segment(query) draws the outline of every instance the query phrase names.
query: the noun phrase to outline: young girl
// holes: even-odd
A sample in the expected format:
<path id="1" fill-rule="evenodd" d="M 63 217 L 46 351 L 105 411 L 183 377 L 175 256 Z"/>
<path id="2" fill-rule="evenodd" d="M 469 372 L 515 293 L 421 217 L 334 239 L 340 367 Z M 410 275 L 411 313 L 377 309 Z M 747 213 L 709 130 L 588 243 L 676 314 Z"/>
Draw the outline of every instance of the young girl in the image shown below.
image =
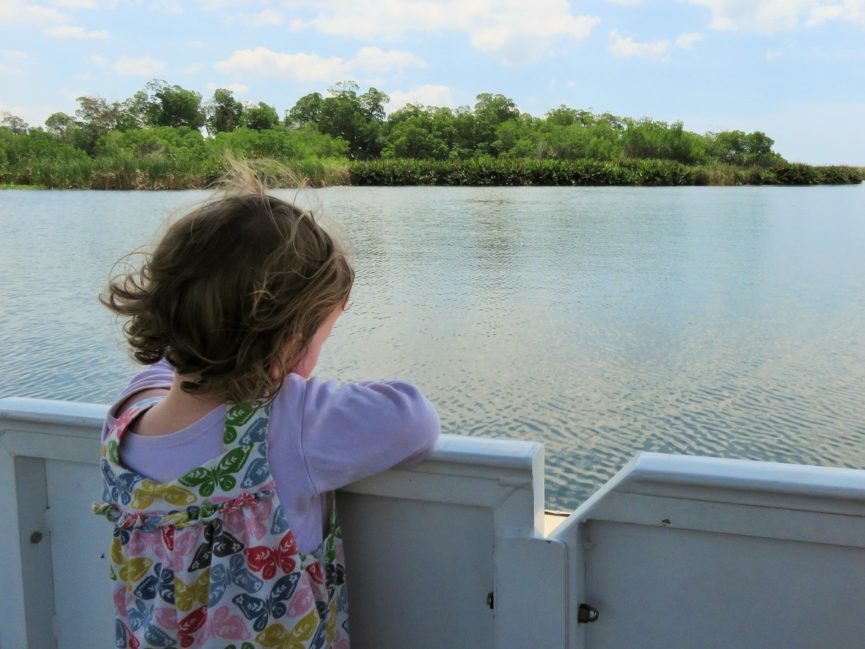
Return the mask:
<path id="1" fill-rule="evenodd" d="M 346 305 L 355 275 L 345 254 L 309 213 L 254 187 L 225 193 L 174 223 L 139 271 L 114 279 L 101 299 L 113 312 L 129 318 L 123 327 L 136 359 L 150 367 L 135 377 L 110 411 L 103 433 L 101 459 L 105 501 L 93 507 L 115 525 L 110 555 L 116 622 L 116 647 L 203 647 L 247 649 L 261 647 L 348 647 L 347 604 L 340 530 L 330 495 L 338 488 L 403 462 L 419 460 L 432 449 L 440 428 L 434 409 L 414 386 L 400 382 L 366 382 L 341 386 L 311 378 L 323 345 Z"/>

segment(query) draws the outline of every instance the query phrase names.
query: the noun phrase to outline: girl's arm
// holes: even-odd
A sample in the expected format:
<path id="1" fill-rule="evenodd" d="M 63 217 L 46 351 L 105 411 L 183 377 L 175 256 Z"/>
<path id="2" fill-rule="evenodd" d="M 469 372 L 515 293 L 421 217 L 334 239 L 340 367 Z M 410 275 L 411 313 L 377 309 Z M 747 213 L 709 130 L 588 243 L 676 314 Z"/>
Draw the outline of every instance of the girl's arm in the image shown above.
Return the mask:
<path id="1" fill-rule="evenodd" d="M 398 464 L 421 461 L 432 450 L 440 432 L 439 419 L 432 405 L 413 384 L 396 381 L 356 383 L 339 386 L 334 381 L 324 382 L 312 379 L 307 381 L 302 411 L 301 445 L 311 483 L 317 493 L 324 493 L 388 469 Z"/>

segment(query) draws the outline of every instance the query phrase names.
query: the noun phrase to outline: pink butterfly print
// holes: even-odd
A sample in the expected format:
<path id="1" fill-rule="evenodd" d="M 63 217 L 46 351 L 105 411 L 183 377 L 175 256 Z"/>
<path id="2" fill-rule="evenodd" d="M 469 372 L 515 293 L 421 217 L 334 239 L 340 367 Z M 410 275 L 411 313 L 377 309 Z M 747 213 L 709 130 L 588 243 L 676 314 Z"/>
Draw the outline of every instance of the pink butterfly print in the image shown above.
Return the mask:
<path id="1" fill-rule="evenodd" d="M 118 612 L 125 617 L 125 613 L 133 606 L 134 596 L 132 592 L 126 588 L 122 581 L 114 590 L 112 597 L 115 609 Z"/>
<path id="2" fill-rule="evenodd" d="M 177 529 L 174 535 L 174 550 L 176 555 L 185 557 L 191 555 L 200 543 L 199 534 L 200 530 L 198 525 L 193 527 Z"/>
<path id="3" fill-rule="evenodd" d="M 262 538 L 267 534 L 272 504 L 271 498 L 262 501 L 254 502 L 249 506 L 236 509 L 224 516 L 225 527 L 234 534 L 240 536 L 245 531 L 249 531 L 253 538 L 257 540 Z"/>
<path id="4" fill-rule="evenodd" d="M 175 631 L 178 625 L 177 610 L 172 607 L 163 607 L 156 608 L 155 615 L 155 619 L 158 626 L 167 631 Z"/>
<path id="5" fill-rule="evenodd" d="M 292 600 L 287 614 L 292 617 L 299 617 L 307 613 L 315 607 L 315 598 L 311 589 L 303 581 L 292 596 Z"/>
<path id="6" fill-rule="evenodd" d="M 237 615 L 231 615 L 230 610 L 228 606 L 222 606 L 211 613 L 210 619 L 207 628 L 207 637 L 216 637 L 231 640 L 245 640 L 249 638 L 250 634 L 243 620 Z"/>
<path id="7" fill-rule="evenodd" d="M 174 571 L 182 569 L 183 563 L 180 557 L 166 547 L 164 540 L 164 535 L 159 531 L 151 532 L 140 532 L 133 534 L 127 546 L 130 557 L 145 556 L 149 558 L 157 557 L 167 567 Z M 171 538 L 172 546 L 175 544 Z"/>

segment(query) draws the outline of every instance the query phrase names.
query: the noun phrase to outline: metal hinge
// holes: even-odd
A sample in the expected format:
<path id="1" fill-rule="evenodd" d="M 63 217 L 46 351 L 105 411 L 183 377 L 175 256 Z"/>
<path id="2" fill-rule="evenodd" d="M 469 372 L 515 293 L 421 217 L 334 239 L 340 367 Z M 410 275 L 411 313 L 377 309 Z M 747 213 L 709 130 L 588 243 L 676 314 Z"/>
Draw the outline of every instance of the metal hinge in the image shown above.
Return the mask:
<path id="1" fill-rule="evenodd" d="M 581 603 L 578 608 L 577 617 L 578 623 L 583 624 L 595 622 L 599 616 L 599 611 L 591 605 L 585 603 Z"/>

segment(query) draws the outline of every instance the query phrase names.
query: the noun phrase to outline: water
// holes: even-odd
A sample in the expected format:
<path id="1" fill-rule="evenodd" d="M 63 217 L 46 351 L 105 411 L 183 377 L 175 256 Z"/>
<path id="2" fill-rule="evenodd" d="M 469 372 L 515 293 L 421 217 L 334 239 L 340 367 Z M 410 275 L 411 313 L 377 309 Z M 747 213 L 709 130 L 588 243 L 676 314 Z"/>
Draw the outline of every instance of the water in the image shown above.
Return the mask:
<path id="1" fill-rule="evenodd" d="M 865 458 L 865 186 L 803 188 L 334 188 L 302 194 L 301 201 L 320 207 L 342 224 L 354 243 L 358 278 L 351 306 L 326 347 L 317 375 L 345 380 L 398 377 L 417 382 L 437 405 L 445 432 L 546 442 L 548 507 L 564 509 L 575 507 L 639 450 L 861 467 Z M 0 191 L 0 350 L 0 394 L 109 402 L 135 369 L 126 358 L 117 323 L 95 300 L 120 254 L 150 241 L 166 215 L 200 200 L 205 193 Z"/>

